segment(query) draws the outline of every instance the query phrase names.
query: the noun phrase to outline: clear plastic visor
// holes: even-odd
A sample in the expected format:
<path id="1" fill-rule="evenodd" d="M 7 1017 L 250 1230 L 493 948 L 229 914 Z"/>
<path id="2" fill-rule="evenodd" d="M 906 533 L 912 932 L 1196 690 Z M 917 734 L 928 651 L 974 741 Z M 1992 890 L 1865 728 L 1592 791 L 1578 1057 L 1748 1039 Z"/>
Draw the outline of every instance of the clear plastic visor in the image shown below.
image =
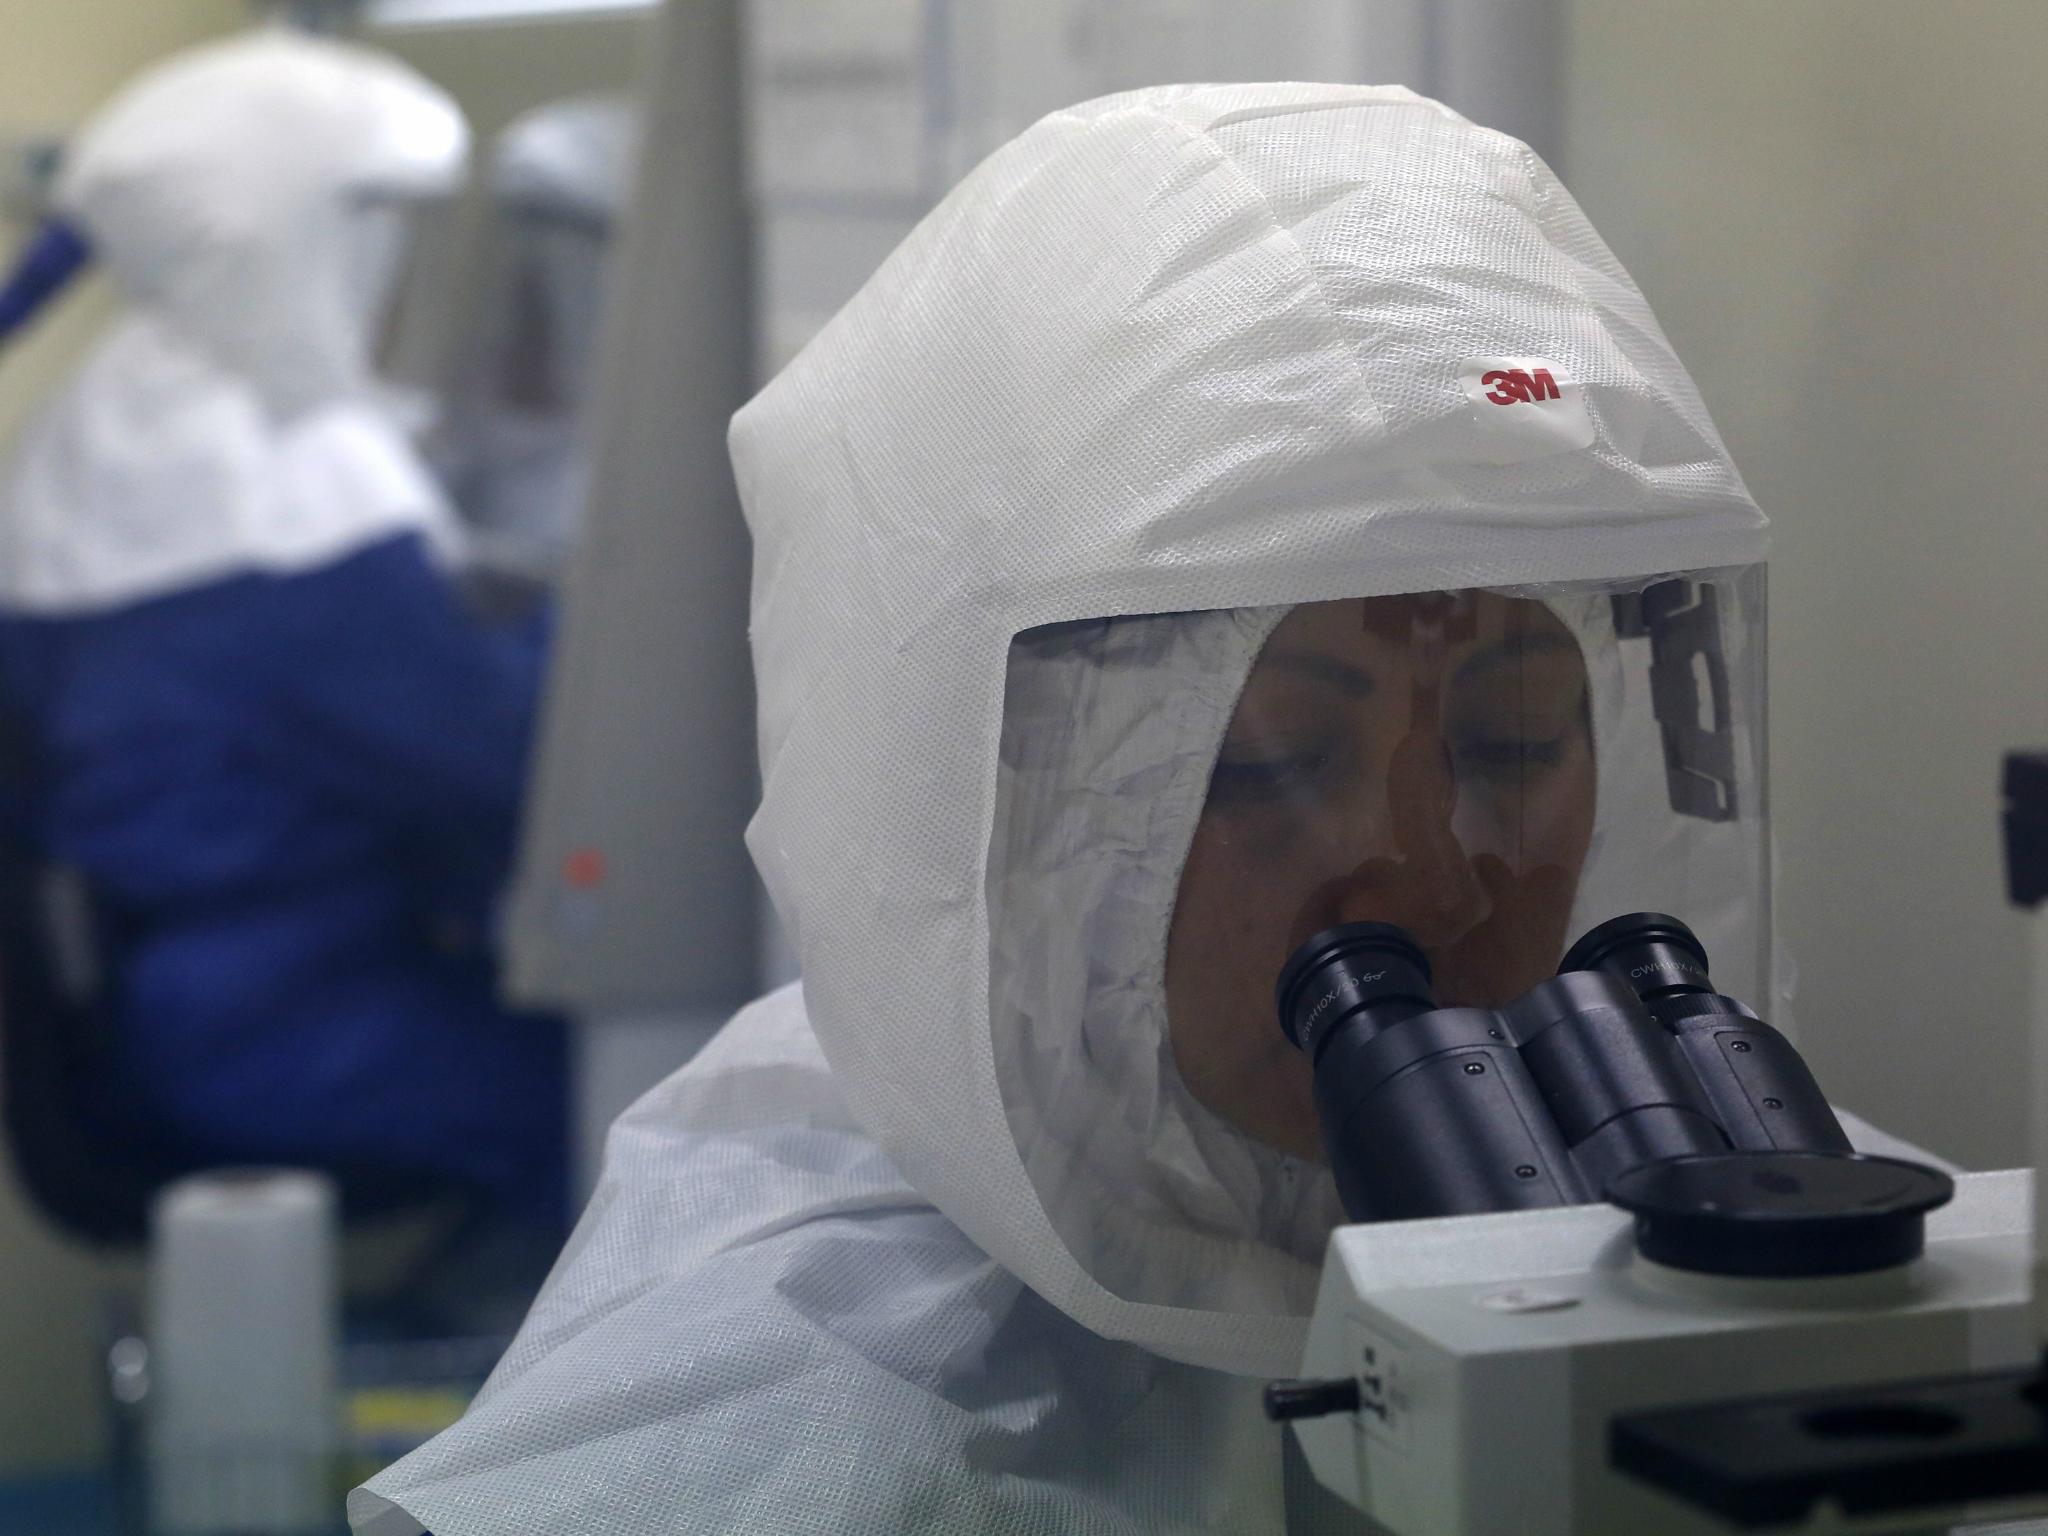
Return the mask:
<path id="1" fill-rule="evenodd" d="M 519 207 L 489 220 L 471 327 L 459 349 L 441 425 L 429 444 L 429 454 L 468 530 L 472 570 L 490 583 L 509 583 L 515 601 L 524 601 L 559 578 L 579 534 L 587 475 L 585 405 L 593 373 L 611 247 L 604 225 Z"/>
<path id="2" fill-rule="evenodd" d="M 1133 1246 L 1143 1219 L 1318 1256 L 1329 1210 L 1303 1194 L 1322 1161 L 1308 1066 L 1277 1022 L 1274 982 L 1297 945 L 1339 922 L 1395 922 L 1426 950 L 1439 1005 L 1501 1006 L 1547 978 L 1580 932 L 1628 910 L 1666 910 L 1693 926 L 1713 956 L 1716 983 L 1770 1016 L 1764 779 L 1762 572 L 1750 568 L 1595 584 L 1442 592 L 1119 619 L 1027 632 L 1012 644 L 991 878 L 992 998 L 998 1072 L 1028 1171 L 1084 1268 L 1130 1299 L 1188 1304 L 1193 1277 Z"/>
<path id="3" fill-rule="evenodd" d="M 1484 591 L 1303 604 L 1279 622 L 1250 671 L 1212 769 L 1207 797 L 1180 884 L 1168 965 L 1169 983 L 1189 971 L 1189 990 L 1212 994 L 1224 976 L 1255 982 L 1311 934 L 1344 921 L 1396 922 L 1430 953 L 1443 1004 L 1496 1006 L 1548 974 L 1562 948 L 1572 895 L 1589 849 L 1597 795 L 1590 677 L 1577 637 L 1544 603 Z"/>
<path id="4" fill-rule="evenodd" d="M 450 301 L 458 286 L 457 261 L 461 227 L 453 198 L 367 193 L 350 202 L 346 218 L 346 302 L 359 335 L 366 339 L 372 373 L 383 388 L 396 394 L 429 397 L 439 392 L 452 342 L 449 330 L 459 306 Z"/>

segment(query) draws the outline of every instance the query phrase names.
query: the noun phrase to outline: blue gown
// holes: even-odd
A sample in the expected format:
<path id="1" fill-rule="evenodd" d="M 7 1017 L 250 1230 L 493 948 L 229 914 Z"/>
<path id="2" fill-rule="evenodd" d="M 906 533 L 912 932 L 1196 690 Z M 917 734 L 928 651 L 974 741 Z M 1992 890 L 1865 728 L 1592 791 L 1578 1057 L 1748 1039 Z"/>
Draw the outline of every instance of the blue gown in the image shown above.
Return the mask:
<path id="1" fill-rule="evenodd" d="M 559 1020 L 504 1011 L 494 999 L 493 905 L 506 873 L 532 736 L 544 642 L 538 626 L 500 633 L 477 624 L 416 536 L 405 534 L 304 574 L 245 574 L 89 617 L 0 618 L 0 697 L 21 714 L 37 765 L 26 814 L 43 853 L 82 872 L 114 942 L 112 1050 L 98 1106 L 206 1161 L 281 1162 L 430 1180 L 478 1195 L 498 1215 L 559 1225 L 566 1211 L 566 1043 Z"/>

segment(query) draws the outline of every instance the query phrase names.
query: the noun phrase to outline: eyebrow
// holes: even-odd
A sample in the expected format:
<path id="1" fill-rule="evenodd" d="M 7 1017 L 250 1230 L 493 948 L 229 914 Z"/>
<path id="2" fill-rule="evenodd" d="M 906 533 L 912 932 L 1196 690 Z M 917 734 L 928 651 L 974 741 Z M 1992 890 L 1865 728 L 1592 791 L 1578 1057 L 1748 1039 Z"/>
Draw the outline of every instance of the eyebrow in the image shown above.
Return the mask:
<path id="1" fill-rule="evenodd" d="M 1532 655 L 1559 653 L 1579 654 L 1578 644 L 1571 636 L 1552 632 L 1528 632 L 1506 638 L 1489 646 L 1468 659 L 1458 669 L 1453 680 L 1461 682 L 1519 662 Z"/>
<path id="2" fill-rule="evenodd" d="M 1362 698 L 1370 695 L 1376 688 L 1376 680 L 1372 674 L 1350 663 L 1322 654 L 1281 652 L 1261 658 L 1261 665 L 1284 670 L 1336 688 L 1348 697 Z"/>

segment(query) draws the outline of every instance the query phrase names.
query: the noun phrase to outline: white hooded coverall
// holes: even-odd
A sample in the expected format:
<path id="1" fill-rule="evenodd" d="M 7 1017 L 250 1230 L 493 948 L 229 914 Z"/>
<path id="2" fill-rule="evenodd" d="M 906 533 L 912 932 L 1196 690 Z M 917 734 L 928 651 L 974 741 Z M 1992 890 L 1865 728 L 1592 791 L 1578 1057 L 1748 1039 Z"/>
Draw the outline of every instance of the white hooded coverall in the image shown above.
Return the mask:
<path id="1" fill-rule="evenodd" d="M 0 602 L 14 612 L 77 613 L 106 610 L 252 569 L 287 573 L 314 568 L 383 538 L 414 530 L 452 554 L 457 527 L 376 373 L 375 345 L 405 257 L 408 206 L 452 196 L 468 168 L 469 128 L 452 99 L 406 66 L 370 50 L 270 28 L 182 53 L 132 82 L 71 147 L 53 195 L 56 210 L 83 230 L 129 305 L 79 371 L 25 432 L 9 474 L 0 526 Z"/>
<path id="2" fill-rule="evenodd" d="M 1165 1044 L 1161 957 L 1179 875 L 1231 703 L 1276 616 L 1298 602 L 1479 587 L 1544 589 L 1586 649 L 1600 740 L 1600 814 L 1574 925 L 1667 901 L 1707 938 L 1725 989 L 1771 1011 L 1763 796 L 1730 821 L 1673 828 L 1647 708 L 1616 669 L 1613 621 L 1572 595 L 1657 574 L 1754 566 L 1765 525 L 1642 297 L 1549 170 L 1523 146 L 1400 89 L 1270 85 L 1164 87 L 1094 101 L 1047 117 L 972 173 L 733 425 L 732 450 L 756 551 L 753 620 L 764 794 L 748 841 L 798 945 L 805 982 L 754 1004 L 614 1127 L 603 1181 L 525 1328 L 465 1421 L 352 1496 L 364 1536 L 645 1536 L 689 1532 L 1274 1532 L 1312 1528 L 1314 1498 L 1284 1475 L 1281 1434 L 1259 1415 L 1261 1381 L 1297 1370 L 1322 1235 L 1337 1214 L 1324 1171 L 1249 1142 L 1179 1088 Z M 1539 360 L 1562 382 L 1557 411 L 1490 415 L 1460 380 L 1474 360 Z M 1078 650 L 1023 630 L 1115 615 L 1162 615 L 1080 694 Z M 1732 633 L 1730 670 L 1746 688 L 1761 680 L 1760 629 Z M 1742 760 L 1762 761 L 1752 718 Z"/>

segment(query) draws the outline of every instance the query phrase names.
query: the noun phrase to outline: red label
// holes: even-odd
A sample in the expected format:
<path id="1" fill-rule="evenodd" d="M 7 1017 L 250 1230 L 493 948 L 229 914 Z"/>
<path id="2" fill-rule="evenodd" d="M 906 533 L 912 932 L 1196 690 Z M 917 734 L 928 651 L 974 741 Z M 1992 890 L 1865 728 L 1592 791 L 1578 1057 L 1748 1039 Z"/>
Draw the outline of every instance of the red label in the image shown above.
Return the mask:
<path id="1" fill-rule="evenodd" d="M 1560 391 L 1549 369 L 1524 370 L 1491 370 L 1483 375 L 1480 382 L 1486 389 L 1485 398 L 1498 406 L 1561 399 Z"/>

